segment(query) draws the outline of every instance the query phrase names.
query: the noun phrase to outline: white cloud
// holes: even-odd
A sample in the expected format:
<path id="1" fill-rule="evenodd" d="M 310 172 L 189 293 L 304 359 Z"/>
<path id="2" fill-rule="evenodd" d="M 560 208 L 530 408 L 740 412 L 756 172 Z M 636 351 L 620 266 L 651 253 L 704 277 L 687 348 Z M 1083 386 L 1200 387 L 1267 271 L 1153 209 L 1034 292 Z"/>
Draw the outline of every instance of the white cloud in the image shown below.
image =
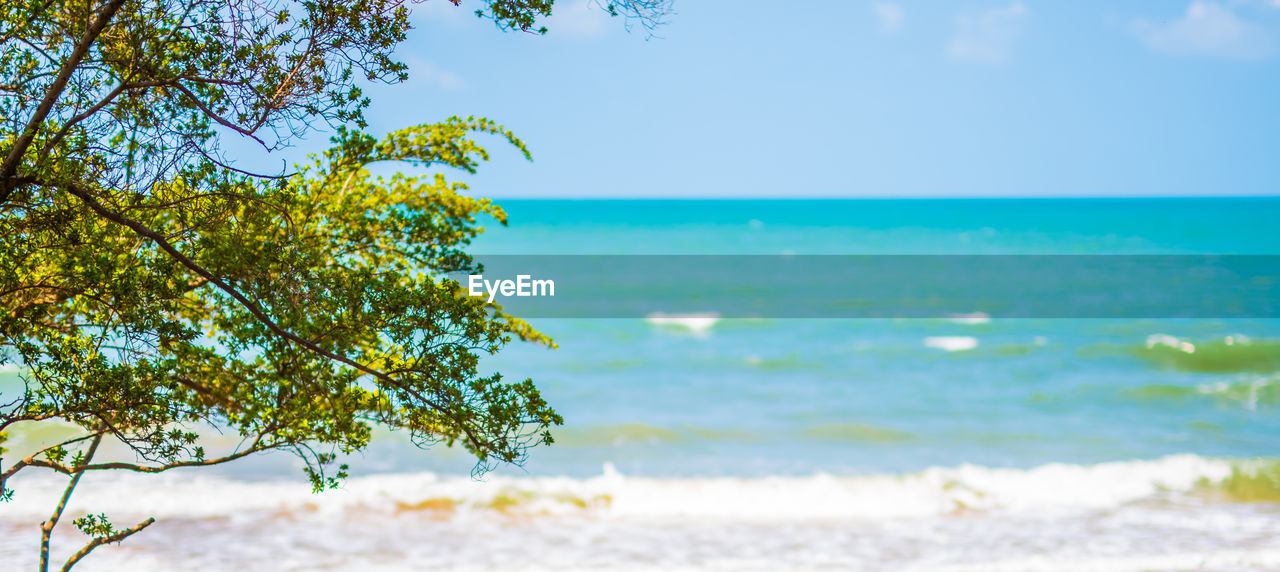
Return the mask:
<path id="1" fill-rule="evenodd" d="M 978 63 L 995 64 L 1007 61 L 1017 40 L 1021 36 L 1030 12 L 1022 2 L 1014 2 L 1009 5 L 995 8 L 976 14 L 963 14 L 957 17 L 955 35 L 947 46 L 947 55 L 953 60 Z"/>
<path id="2" fill-rule="evenodd" d="M 888 2 L 880 2 L 872 4 L 871 8 L 877 19 L 880 31 L 885 34 L 894 34 L 900 30 L 905 20 L 905 13 L 903 7 L 897 4 Z"/>
<path id="3" fill-rule="evenodd" d="M 1139 19 L 1133 23 L 1132 30 L 1144 45 L 1154 51 L 1173 54 L 1198 54 L 1237 58 L 1255 58 L 1269 55 L 1273 43 L 1265 30 L 1240 18 L 1226 5 L 1213 2 L 1196 0 L 1190 4 L 1180 19 L 1164 23 L 1157 23 Z M 1272 5 L 1280 6 L 1280 0 L 1273 0 Z"/>

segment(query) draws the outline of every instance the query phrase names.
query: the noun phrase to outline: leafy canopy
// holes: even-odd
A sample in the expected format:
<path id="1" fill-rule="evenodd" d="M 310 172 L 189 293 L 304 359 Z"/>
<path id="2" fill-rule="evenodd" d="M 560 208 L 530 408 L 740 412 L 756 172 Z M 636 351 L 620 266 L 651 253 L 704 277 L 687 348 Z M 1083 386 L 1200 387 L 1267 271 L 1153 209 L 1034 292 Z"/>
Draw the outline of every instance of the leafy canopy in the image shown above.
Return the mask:
<path id="1" fill-rule="evenodd" d="M 262 451 L 284 448 L 301 456 L 316 489 L 334 485 L 346 468 L 326 469 L 338 453 L 364 448 L 375 425 L 407 431 L 419 445 L 460 443 L 479 459 L 478 469 L 522 459 L 528 447 L 551 441 L 548 428 L 562 421 L 528 380 L 514 383 L 479 372 L 478 357 L 516 339 L 551 345 L 551 341 L 499 307 L 468 297 L 445 273 L 478 270 L 465 250 L 486 214 L 506 224 L 503 211 L 440 175 L 374 177 L 372 163 L 399 162 L 474 171 L 488 156 L 475 136 L 497 137 L 529 153 L 513 134 L 489 120 L 469 117 L 403 129 L 380 138 L 364 133 L 365 83 L 403 81 L 409 70 L 392 56 L 409 29 L 409 4 L 401 0 L 8 0 L 0 4 L 0 363 L 21 366 L 26 387 L 0 394 L 0 431 L 24 423 L 65 423 L 80 428 L 75 437 L 0 466 L 0 497 L 13 494 L 3 484 L 22 469 L 40 467 L 70 475 L 66 496 L 42 528 L 42 568 L 47 567 L 49 536 L 79 478 L 86 471 L 119 469 L 148 472 L 221 463 Z M 332 149 L 285 175 L 254 174 L 237 169 L 219 145 L 226 138 L 245 138 L 274 150 L 321 126 L 333 128 Z M 540 31 L 552 0 L 482 0 L 477 13 L 507 30 Z M 67 562 L 68 567 L 102 542 L 115 542 L 151 523 L 117 531 L 102 515 L 75 522 L 96 540 Z M 610 1 L 604 8 L 653 24 L 665 5 L 659 0 Z M 200 444 L 200 429 L 212 425 L 244 437 L 235 451 L 208 454 Z M 132 461 L 94 460 L 103 440 L 124 442 L 135 453 Z"/>

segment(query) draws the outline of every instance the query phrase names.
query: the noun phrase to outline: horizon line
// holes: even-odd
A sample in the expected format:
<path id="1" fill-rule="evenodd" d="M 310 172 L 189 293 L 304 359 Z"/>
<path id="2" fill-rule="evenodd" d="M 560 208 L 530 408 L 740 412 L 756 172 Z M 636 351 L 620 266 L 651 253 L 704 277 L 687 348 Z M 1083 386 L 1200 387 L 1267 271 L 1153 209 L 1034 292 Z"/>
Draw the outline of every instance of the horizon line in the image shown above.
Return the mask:
<path id="1" fill-rule="evenodd" d="M 1280 194 L 1274 195 L 1124 195 L 1108 196 L 1086 195 L 1024 196 L 996 196 L 986 195 L 964 196 L 803 196 L 566 196 L 474 196 L 473 198 L 507 201 L 512 200 L 613 201 L 739 201 L 762 200 L 827 201 L 841 201 L 950 200 L 1204 200 L 1208 199 L 1249 200 L 1280 200 Z"/>

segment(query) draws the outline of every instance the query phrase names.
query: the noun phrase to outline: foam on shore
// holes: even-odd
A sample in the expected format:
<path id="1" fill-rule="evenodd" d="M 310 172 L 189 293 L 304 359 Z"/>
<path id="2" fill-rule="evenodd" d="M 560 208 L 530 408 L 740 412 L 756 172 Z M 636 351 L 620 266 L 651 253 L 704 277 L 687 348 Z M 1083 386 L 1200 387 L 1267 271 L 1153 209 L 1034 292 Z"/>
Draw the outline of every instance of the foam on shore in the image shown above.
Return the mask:
<path id="1" fill-rule="evenodd" d="M 1271 503 L 1240 503 L 1204 494 L 1204 488 L 1231 479 L 1239 464 L 1186 455 L 1155 460 L 1082 465 L 1053 464 L 1025 470 L 965 466 L 933 469 L 906 475 L 659 479 L 624 476 L 606 465 L 601 475 L 587 479 L 494 477 L 485 482 L 428 474 L 381 475 L 352 479 L 342 490 L 313 495 L 306 484 L 231 481 L 183 474 L 85 477 L 67 514 L 104 513 L 120 524 L 155 515 L 159 522 L 121 546 L 102 546 L 86 564 L 86 569 L 251 570 L 826 570 L 830 569 L 988 571 L 1267 569 L 1280 565 L 1280 514 Z M 0 511 L 0 561 L 20 569 L 35 566 L 31 540 L 65 480 L 22 477 L 15 500 Z M 57 535 L 55 561 L 86 541 L 68 526 Z"/>
<path id="2" fill-rule="evenodd" d="M 255 511 L 339 512 L 354 509 L 394 514 L 415 506 L 448 506 L 450 512 L 497 510 L 534 516 L 592 512 L 618 517 L 686 517 L 743 520 L 867 519 L 947 515 L 960 511 L 1030 511 L 1112 507 L 1170 492 L 1190 492 L 1201 482 L 1217 482 L 1231 475 L 1232 463 L 1185 454 L 1152 461 L 1115 462 L 1092 465 L 1051 464 L 1025 470 L 971 466 L 936 468 L 913 474 L 848 477 L 821 475 L 798 477 L 661 479 L 623 476 L 607 464 L 601 476 L 590 478 L 492 476 L 484 481 L 426 473 L 370 476 L 352 479 L 341 489 L 313 495 L 306 484 L 295 482 L 245 482 L 178 473 L 163 475 L 92 475 L 76 493 L 74 508 L 99 512 L 145 513 L 158 517 L 220 517 Z M 43 517 L 62 480 L 40 477 L 14 479 L 17 495 L 0 518 L 6 520 Z"/>

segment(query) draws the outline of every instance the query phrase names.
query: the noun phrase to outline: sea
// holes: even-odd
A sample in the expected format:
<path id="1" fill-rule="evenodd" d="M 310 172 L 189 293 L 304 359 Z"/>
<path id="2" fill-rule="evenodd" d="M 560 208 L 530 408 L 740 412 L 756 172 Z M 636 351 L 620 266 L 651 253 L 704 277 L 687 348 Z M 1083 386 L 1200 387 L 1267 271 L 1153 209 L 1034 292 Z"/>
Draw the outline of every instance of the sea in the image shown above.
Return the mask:
<path id="1" fill-rule="evenodd" d="M 512 379 L 532 378 L 565 420 L 552 445 L 532 449 L 526 462 L 475 475 L 475 461 L 460 449 L 416 449 L 403 434 L 380 431 L 366 452 L 347 458 L 353 474 L 340 489 L 314 495 L 292 456 L 263 455 L 222 467 L 147 475 L 90 474 L 83 479 L 70 506 L 71 514 L 103 513 L 124 526 L 153 515 L 158 522 L 118 546 L 100 547 L 76 570 L 946 570 L 1280 570 L 1280 320 L 1271 315 L 1200 316 L 1006 317 L 978 312 L 930 317 L 738 317 L 708 301 L 704 314 L 530 318 L 559 348 L 513 343 L 483 365 Z M 471 250 L 479 255 L 1280 255 L 1280 198 L 1112 199 L 731 200 L 504 200 L 508 226 L 489 220 Z M 16 497 L 0 507 L 0 569 L 29 569 L 37 558 L 39 525 L 54 505 L 63 480 L 29 471 L 12 482 Z M 76 551 L 85 538 L 68 526 L 55 537 L 55 558 Z M 51 436 L 32 429 L 11 434 L 13 450 Z M 0 371 L 0 392 L 13 391 L 21 371 Z M 211 442 L 235 443 L 235 436 L 210 434 Z"/>

